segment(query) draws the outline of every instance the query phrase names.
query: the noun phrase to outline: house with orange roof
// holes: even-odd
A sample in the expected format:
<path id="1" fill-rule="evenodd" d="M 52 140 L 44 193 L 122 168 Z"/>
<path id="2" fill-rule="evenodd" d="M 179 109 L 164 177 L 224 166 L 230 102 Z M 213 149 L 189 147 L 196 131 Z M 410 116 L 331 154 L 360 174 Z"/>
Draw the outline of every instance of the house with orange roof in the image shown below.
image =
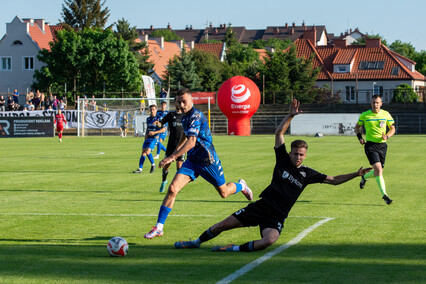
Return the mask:
<path id="1" fill-rule="evenodd" d="M 54 37 L 50 25 L 43 19 L 22 19 L 17 16 L 11 22 L 6 24 L 6 33 L 0 41 L 0 93 L 10 93 L 16 88 L 21 95 L 19 102 L 22 105 L 25 101 L 25 94 L 30 90 L 33 79 L 34 71 L 41 68 L 43 65 L 37 58 L 38 53 L 42 48 L 50 49 L 49 42 L 53 41 Z"/>
<path id="2" fill-rule="evenodd" d="M 335 39 L 333 44 L 322 46 L 316 46 L 316 30 L 307 30 L 302 37 L 295 41 L 298 57 L 309 58 L 313 53 L 313 66 L 320 69 L 316 85 L 320 87 L 328 86 L 331 89 L 332 93 L 340 96 L 343 102 L 348 103 L 369 103 L 372 95 L 377 94 L 382 96 L 385 103 L 390 102 L 393 96 L 393 90 L 403 83 L 407 84 L 413 88 L 419 94 L 426 90 L 426 77 L 415 70 L 415 62 L 406 58 L 403 56 L 392 51 L 382 44 L 380 39 L 367 39 L 365 45 L 348 45 L 346 39 Z"/>

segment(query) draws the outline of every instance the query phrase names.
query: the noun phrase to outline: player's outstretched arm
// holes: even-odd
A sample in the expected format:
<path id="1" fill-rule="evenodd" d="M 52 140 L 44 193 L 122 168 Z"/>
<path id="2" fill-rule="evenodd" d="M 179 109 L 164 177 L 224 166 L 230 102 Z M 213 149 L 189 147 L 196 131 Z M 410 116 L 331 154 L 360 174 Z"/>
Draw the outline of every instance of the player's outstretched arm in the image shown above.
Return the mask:
<path id="1" fill-rule="evenodd" d="M 295 99 L 290 103 L 289 113 L 287 115 L 281 122 L 277 128 L 275 132 L 275 148 L 277 148 L 283 144 L 284 142 L 284 135 L 287 130 L 289 126 L 291 121 L 295 115 L 300 114 L 302 111 L 299 110 L 300 104 L 300 102 Z"/>
<path id="2" fill-rule="evenodd" d="M 327 176 L 325 180 L 324 179 L 324 183 L 334 185 L 338 185 L 346 182 L 356 177 L 361 176 L 362 176 L 370 171 L 371 171 L 372 167 L 366 168 L 364 170 L 362 166 L 357 172 L 350 173 L 336 176 Z"/>

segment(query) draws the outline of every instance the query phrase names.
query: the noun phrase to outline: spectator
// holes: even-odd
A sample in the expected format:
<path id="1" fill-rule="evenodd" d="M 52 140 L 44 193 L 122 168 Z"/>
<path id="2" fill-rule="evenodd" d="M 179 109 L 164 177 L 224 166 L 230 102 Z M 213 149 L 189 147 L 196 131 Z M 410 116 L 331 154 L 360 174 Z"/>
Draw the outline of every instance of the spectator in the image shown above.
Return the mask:
<path id="1" fill-rule="evenodd" d="M 66 106 L 66 104 L 63 99 L 61 99 L 59 105 L 59 109 L 61 110 L 65 110 Z"/>
<path id="2" fill-rule="evenodd" d="M 14 103 L 14 104 L 19 105 L 19 93 L 16 88 L 13 93 L 12 92 Z"/>
<path id="3" fill-rule="evenodd" d="M 58 110 L 59 101 L 56 96 L 55 94 L 53 97 L 52 103 L 52 107 L 54 110 Z"/>
<path id="4" fill-rule="evenodd" d="M 45 102 L 44 105 L 45 109 L 49 109 L 49 107 L 51 107 L 53 103 L 53 97 L 52 93 L 49 93 L 49 96 L 45 98 Z"/>
<path id="5" fill-rule="evenodd" d="M 27 92 L 26 99 L 26 101 L 32 101 L 34 97 L 34 94 L 31 90 L 28 94 Z"/>
<path id="6" fill-rule="evenodd" d="M 160 93 L 160 98 L 166 98 L 167 97 L 167 93 L 163 87 Z"/>
<path id="7" fill-rule="evenodd" d="M 92 101 L 90 103 L 91 109 L 94 111 L 96 111 L 96 101 L 94 100 L 95 96 L 93 94 L 92 96 Z"/>
<path id="8" fill-rule="evenodd" d="M 40 110 L 44 110 L 45 108 L 45 97 L 44 93 L 41 93 L 40 109 Z"/>
<path id="9" fill-rule="evenodd" d="M 9 95 L 8 98 L 8 102 L 7 100 L 8 106 L 8 110 L 10 111 L 14 111 L 15 107 L 14 105 L 14 101 L 12 97 L 12 96 Z"/>
<path id="10" fill-rule="evenodd" d="M 26 106 L 24 106 L 23 109 L 24 112 L 27 112 L 28 110 Z"/>
<path id="11" fill-rule="evenodd" d="M 5 110 L 5 106 L 6 100 L 5 102 L 4 96 L 0 96 L 0 111 L 4 112 Z"/>
<path id="12" fill-rule="evenodd" d="M 41 102 L 41 95 L 39 91 L 40 90 L 37 90 L 35 95 L 32 101 L 33 105 L 34 105 L 34 109 L 39 110 Z M 29 110 L 31 110 L 30 108 Z"/>
<path id="13" fill-rule="evenodd" d="M 36 108 L 35 107 L 31 101 L 30 101 L 28 106 L 28 110 L 31 111 L 32 111 Z"/>

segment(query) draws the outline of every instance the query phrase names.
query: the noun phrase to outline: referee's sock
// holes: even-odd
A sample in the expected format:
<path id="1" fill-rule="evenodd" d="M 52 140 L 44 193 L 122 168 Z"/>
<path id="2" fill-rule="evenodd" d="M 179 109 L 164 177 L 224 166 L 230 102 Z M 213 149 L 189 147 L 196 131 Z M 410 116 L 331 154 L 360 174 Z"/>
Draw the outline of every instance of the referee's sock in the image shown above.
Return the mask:
<path id="1" fill-rule="evenodd" d="M 238 246 L 238 248 L 234 247 L 234 251 L 249 252 L 256 250 L 254 248 L 254 241 L 249 241 L 251 242 L 248 242 L 242 245 Z"/>
<path id="2" fill-rule="evenodd" d="M 164 169 L 163 167 L 162 174 L 162 182 L 168 181 L 167 180 L 167 178 L 169 171 Z"/>
<path id="3" fill-rule="evenodd" d="M 363 176 L 365 180 L 366 179 L 374 177 L 374 170 L 371 170 L 371 171 L 367 173 Z"/>
<path id="4" fill-rule="evenodd" d="M 377 184 L 382 194 L 382 196 L 387 195 L 386 190 L 385 183 L 384 179 L 382 175 L 375 177 L 376 181 Z"/>

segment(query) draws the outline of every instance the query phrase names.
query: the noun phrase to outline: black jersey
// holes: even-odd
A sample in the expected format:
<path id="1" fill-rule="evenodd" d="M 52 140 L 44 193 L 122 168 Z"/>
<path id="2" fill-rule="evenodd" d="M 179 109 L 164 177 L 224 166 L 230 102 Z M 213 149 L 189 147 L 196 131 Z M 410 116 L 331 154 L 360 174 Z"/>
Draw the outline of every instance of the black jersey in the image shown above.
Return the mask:
<path id="1" fill-rule="evenodd" d="M 168 145 L 172 145 L 169 143 L 173 143 L 175 146 L 178 143 L 183 132 L 183 128 L 181 120 L 183 113 L 178 113 L 175 111 L 171 111 L 166 114 L 161 120 L 161 124 L 164 125 L 167 123 L 170 131 L 169 140 Z"/>
<path id="2" fill-rule="evenodd" d="M 286 217 L 287 217 L 290 210 L 306 186 L 313 183 L 321 183 L 325 180 L 327 176 L 303 165 L 298 168 L 293 165 L 287 152 L 284 144 L 279 147 L 275 148 L 276 162 L 271 183 L 260 195 L 261 198 L 265 200 L 268 204 Z"/>

